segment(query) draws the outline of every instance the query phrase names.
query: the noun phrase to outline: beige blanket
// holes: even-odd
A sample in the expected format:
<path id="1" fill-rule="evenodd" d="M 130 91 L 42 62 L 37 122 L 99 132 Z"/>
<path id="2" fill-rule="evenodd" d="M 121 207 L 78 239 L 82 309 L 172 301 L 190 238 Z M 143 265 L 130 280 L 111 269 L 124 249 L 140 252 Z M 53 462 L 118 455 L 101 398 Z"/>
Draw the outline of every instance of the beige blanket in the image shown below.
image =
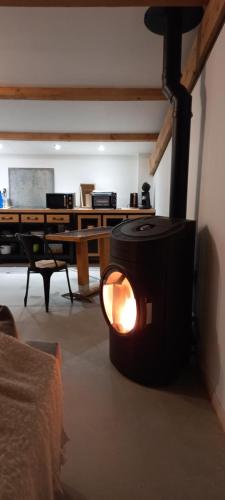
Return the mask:
<path id="1" fill-rule="evenodd" d="M 54 357 L 22 343 L 15 339 L 0 332 L 0 500 L 53 500 L 55 492 L 61 490 L 59 476 L 61 456 L 62 421 L 62 392 L 60 370 L 59 364 Z"/>

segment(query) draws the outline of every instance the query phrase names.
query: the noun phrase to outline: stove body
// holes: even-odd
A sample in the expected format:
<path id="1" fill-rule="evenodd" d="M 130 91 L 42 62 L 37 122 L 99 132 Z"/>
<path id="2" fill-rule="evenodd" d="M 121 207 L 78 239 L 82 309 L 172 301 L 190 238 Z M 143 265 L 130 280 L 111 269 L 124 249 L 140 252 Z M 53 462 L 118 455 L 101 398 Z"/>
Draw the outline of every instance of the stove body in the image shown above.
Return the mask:
<path id="1" fill-rule="evenodd" d="M 103 311 L 110 330 L 110 359 L 117 369 L 132 380 L 148 385 L 157 385 L 166 384 L 172 381 L 189 356 L 190 347 L 192 316 L 192 292 L 195 230 L 195 222 L 186 220 L 165 218 L 155 216 L 126 221 L 117 226 L 112 231 L 111 246 L 111 264 L 105 271 L 101 284 L 100 296 Z M 133 293 L 133 311 L 126 310 L 128 327 L 121 331 L 118 318 L 114 321 L 113 310 L 118 311 L 120 301 L 125 310 L 123 286 L 120 276 L 125 277 L 130 287 L 130 294 Z M 110 291 L 110 312 L 107 306 L 108 295 L 106 295 L 107 287 Z M 124 294 L 127 296 L 127 286 Z"/>

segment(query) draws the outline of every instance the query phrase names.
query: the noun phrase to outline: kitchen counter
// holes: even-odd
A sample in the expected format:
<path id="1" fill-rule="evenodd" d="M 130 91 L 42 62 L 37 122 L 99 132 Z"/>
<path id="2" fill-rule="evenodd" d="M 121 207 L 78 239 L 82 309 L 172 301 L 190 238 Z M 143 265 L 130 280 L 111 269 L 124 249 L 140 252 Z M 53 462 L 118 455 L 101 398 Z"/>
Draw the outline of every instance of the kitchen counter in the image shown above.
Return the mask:
<path id="1" fill-rule="evenodd" d="M 155 211 L 152 207 L 151 209 L 133 208 L 119 208 L 115 209 L 111 208 L 110 209 L 104 208 L 98 209 L 86 208 L 82 207 L 82 208 L 77 207 L 72 209 L 59 209 L 37 208 L 16 208 L 11 207 L 7 208 L 1 208 L 0 213 L 39 213 L 68 213 L 66 214 L 73 213 L 77 214 L 86 213 L 92 213 L 94 214 L 99 213 L 99 214 L 103 213 L 124 214 L 128 213 L 140 215 L 144 214 L 149 215 L 154 215 Z"/>
<path id="2" fill-rule="evenodd" d="M 16 233 L 29 233 L 44 236 L 45 234 L 96 228 L 103 227 L 112 227 L 127 219 L 137 218 L 147 216 L 151 216 L 155 214 L 155 209 L 124 208 L 110 209 L 103 208 L 99 209 L 85 208 L 61 209 L 35 208 L 12 208 L 0 209 L 0 247 L 0 262 L 20 262 L 25 260 L 24 253 L 17 240 Z M 75 243 L 71 246 L 68 242 L 64 242 L 60 245 L 51 245 L 57 258 L 65 260 L 70 263 L 74 262 L 74 249 Z M 96 241 L 88 241 L 88 256 L 95 258 L 99 257 L 100 242 Z M 4 251 L 4 245 L 8 248 Z"/>

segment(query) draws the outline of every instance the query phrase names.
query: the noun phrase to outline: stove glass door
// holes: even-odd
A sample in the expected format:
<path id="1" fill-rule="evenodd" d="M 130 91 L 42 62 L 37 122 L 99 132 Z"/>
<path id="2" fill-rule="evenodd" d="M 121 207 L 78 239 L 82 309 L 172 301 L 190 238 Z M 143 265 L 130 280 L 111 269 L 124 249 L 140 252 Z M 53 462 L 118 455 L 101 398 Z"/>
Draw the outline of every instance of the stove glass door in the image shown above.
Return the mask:
<path id="1" fill-rule="evenodd" d="M 132 287 L 127 277 L 121 271 L 113 271 L 106 275 L 103 282 L 102 293 L 103 303 L 106 315 L 110 323 L 115 330 L 121 334 L 127 334 L 133 329 L 136 323 L 137 315 L 137 306 Z"/>

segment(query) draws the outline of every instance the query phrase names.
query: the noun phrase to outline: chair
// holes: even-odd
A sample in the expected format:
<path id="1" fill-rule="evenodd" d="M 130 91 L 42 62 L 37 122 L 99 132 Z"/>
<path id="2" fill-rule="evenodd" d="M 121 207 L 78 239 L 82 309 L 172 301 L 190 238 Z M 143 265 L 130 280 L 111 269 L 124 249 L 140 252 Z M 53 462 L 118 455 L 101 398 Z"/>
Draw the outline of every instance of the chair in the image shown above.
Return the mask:
<path id="1" fill-rule="evenodd" d="M 46 313 L 49 309 L 49 299 L 50 283 L 51 275 L 55 272 L 65 271 L 67 279 L 71 303 L 73 303 L 73 296 L 70 284 L 67 265 L 66 261 L 56 260 L 56 259 L 50 247 L 47 242 L 42 238 L 35 235 L 30 235 L 18 233 L 17 232 L 16 236 L 22 247 L 25 253 L 29 263 L 27 270 L 27 277 L 26 290 L 24 300 L 24 306 L 26 307 L 27 303 L 28 291 L 29 285 L 30 273 L 38 273 L 42 275 L 44 286 L 45 303 Z M 36 254 L 35 249 L 36 245 L 36 249 L 45 248 L 44 254 L 42 260 L 40 260 L 40 254 Z"/>

